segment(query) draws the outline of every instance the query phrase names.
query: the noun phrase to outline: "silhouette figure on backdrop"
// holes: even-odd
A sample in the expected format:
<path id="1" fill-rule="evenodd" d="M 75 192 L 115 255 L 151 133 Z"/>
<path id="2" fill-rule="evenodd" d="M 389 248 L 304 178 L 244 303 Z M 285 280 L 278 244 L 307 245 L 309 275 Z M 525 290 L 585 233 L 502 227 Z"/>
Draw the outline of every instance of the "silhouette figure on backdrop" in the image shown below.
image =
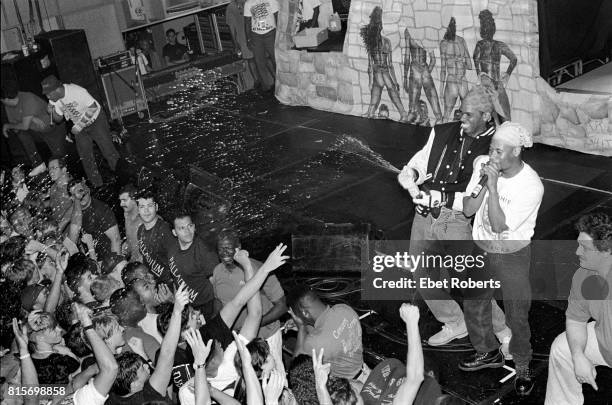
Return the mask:
<path id="1" fill-rule="evenodd" d="M 510 120 L 510 103 L 505 89 L 511 74 L 517 63 L 517 57 L 509 47 L 503 42 L 494 40 L 493 37 L 496 31 L 495 21 L 492 14 L 489 10 L 485 9 L 479 13 L 480 27 L 480 35 L 482 39 L 476 44 L 473 55 L 474 65 L 482 85 L 489 88 L 497 94 L 497 103 L 501 106 L 501 110 L 495 108 L 506 120 Z M 510 61 L 506 72 L 500 75 L 500 67 L 502 54 Z"/>
<path id="2" fill-rule="evenodd" d="M 443 122 L 449 122 L 457 99 L 463 100 L 468 91 L 468 85 L 465 76 L 466 70 L 472 70 L 472 62 L 464 38 L 456 35 L 456 21 L 452 16 L 443 39 L 440 43 L 441 66 L 440 79 L 443 90 L 444 113 Z"/>
<path id="3" fill-rule="evenodd" d="M 405 110 L 399 95 L 399 84 L 396 77 L 392 61 L 392 48 L 390 40 L 382 35 L 382 8 L 377 6 L 373 10 L 370 16 L 370 22 L 367 26 L 362 27 L 360 33 L 368 54 L 369 60 L 368 70 L 369 80 L 369 86 L 371 90 L 371 101 L 366 116 L 369 118 L 376 118 L 376 111 L 380 102 L 383 88 L 386 87 L 390 98 L 400 114 L 400 121 L 408 121 L 408 115 Z"/>
<path id="4" fill-rule="evenodd" d="M 430 61 L 428 65 L 427 60 L 427 53 L 424 47 L 411 36 L 407 27 L 404 32 L 406 43 L 406 50 L 404 60 L 404 87 L 409 96 L 410 111 L 408 121 L 418 124 L 424 123 L 428 120 L 428 116 L 422 116 L 419 104 L 421 93 L 421 89 L 425 89 L 425 93 L 435 115 L 437 124 L 442 123 L 442 116 L 437 91 L 431 75 L 431 72 L 435 66 L 435 56 L 433 52 L 430 52 Z"/>

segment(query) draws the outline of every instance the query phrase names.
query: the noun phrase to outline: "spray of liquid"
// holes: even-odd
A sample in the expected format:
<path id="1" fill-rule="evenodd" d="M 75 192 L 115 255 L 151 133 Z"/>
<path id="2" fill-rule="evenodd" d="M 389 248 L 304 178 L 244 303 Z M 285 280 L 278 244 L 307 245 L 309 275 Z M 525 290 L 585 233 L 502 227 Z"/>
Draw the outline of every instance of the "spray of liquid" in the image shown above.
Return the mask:
<path id="1" fill-rule="evenodd" d="M 378 153 L 374 151 L 362 141 L 356 138 L 346 135 L 342 135 L 329 149 L 333 151 L 337 151 L 341 153 L 354 155 L 376 166 L 395 173 L 399 173 L 401 169 L 399 169 L 385 159 Z"/>

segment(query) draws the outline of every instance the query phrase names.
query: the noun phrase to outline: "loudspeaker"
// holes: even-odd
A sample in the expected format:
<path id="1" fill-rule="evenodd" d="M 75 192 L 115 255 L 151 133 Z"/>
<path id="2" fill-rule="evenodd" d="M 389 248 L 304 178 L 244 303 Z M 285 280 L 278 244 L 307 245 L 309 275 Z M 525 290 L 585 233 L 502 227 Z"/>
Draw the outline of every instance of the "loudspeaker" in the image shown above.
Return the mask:
<path id="1" fill-rule="evenodd" d="M 137 75 L 135 66 L 131 66 L 111 72 L 103 74 L 101 77 L 105 96 L 111 119 L 116 119 L 137 112 L 143 111 L 147 109 L 147 103 L 144 95 L 144 91 Z"/>
<path id="2" fill-rule="evenodd" d="M 1 83 L 14 82 L 18 83 L 20 91 L 31 92 L 39 96 L 44 100 L 47 98 L 42 94 L 41 81 L 47 76 L 53 74 L 57 75 L 57 72 L 53 66 L 49 66 L 46 62 L 45 56 L 41 51 L 26 57 L 20 56 L 13 59 L 2 62 L 1 69 Z"/>
<path id="3" fill-rule="evenodd" d="M 42 51 L 48 55 L 50 62 L 50 68 L 54 68 L 60 80 L 66 83 L 73 83 L 85 88 L 97 101 L 101 102 L 101 92 L 98 83 L 98 77 L 94 68 L 85 32 L 84 30 L 54 30 L 35 36 L 35 40 L 40 44 Z"/>

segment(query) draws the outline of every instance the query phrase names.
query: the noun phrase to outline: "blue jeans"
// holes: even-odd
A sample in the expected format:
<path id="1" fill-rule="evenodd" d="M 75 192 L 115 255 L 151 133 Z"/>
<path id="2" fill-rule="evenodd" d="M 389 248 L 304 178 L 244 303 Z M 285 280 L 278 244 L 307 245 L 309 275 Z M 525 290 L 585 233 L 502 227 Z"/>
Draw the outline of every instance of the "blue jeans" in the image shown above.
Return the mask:
<path id="1" fill-rule="evenodd" d="M 425 217 L 417 213 L 414 218 L 412 227 L 409 253 L 414 256 L 422 254 L 437 255 L 465 255 L 472 254 L 474 247 L 472 240 L 471 221 L 460 212 L 443 207 L 437 220 L 430 214 Z M 448 290 L 431 288 L 422 289 L 418 287 L 420 279 L 425 277 L 434 280 L 448 279 L 452 276 L 461 278 L 467 275 L 468 269 L 461 274 L 452 270 L 433 268 L 435 269 L 426 269 L 419 267 L 414 273 L 414 278 L 417 282 L 417 288 L 420 294 L 438 321 L 453 326 L 463 323 L 464 317 L 460 306 L 451 296 Z M 493 309 L 493 323 L 495 332 L 499 332 L 507 327 L 503 311 L 494 302 Z"/>
<path id="2" fill-rule="evenodd" d="M 528 320 L 531 301 L 531 290 L 529 276 L 531 253 L 530 245 L 516 252 L 505 254 L 485 253 L 477 247 L 475 254 L 486 254 L 486 272 L 483 279 L 490 277 L 500 282 L 505 311 L 508 323 L 512 333 L 509 349 L 517 366 L 525 366 L 529 364 L 532 356 L 530 326 Z M 471 342 L 475 349 L 479 352 L 489 352 L 497 349 L 499 345 L 493 333 L 493 327 L 491 323 L 491 300 L 495 292 L 495 288 L 481 289 L 478 295 L 471 299 L 464 301 L 464 307 L 465 319 Z"/>

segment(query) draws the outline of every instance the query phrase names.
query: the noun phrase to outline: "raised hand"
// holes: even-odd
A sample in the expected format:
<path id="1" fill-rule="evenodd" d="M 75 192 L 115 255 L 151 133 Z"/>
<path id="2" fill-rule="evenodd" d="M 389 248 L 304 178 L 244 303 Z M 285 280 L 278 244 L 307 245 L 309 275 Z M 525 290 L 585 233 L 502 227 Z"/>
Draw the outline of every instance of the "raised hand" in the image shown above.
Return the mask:
<path id="1" fill-rule="evenodd" d="M 20 352 L 27 353 L 28 351 L 28 342 L 29 342 L 27 329 L 27 325 L 24 324 L 20 326 L 18 323 L 16 318 L 12 318 L 12 326 L 13 330 Z"/>
<path id="2" fill-rule="evenodd" d="M 288 312 L 290 315 L 295 325 L 298 329 L 303 328 L 305 325 L 305 323 L 303 319 L 299 316 L 294 313 L 292 308 L 289 308 Z"/>
<path id="3" fill-rule="evenodd" d="M 269 377 L 264 377 L 262 383 L 262 387 L 265 400 L 266 404 L 273 404 L 277 403 L 283 391 L 284 387 L 284 379 L 282 375 L 276 370 L 272 370 Z"/>
<path id="4" fill-rule="evenodd" d="M 232 331 L 237 348 L 243 363 L 245 363 L 250 364 L 252 360 L 251 355 L 246 345 L 238 335 L 235 331 Z"/>
<path id="5" fill-rule="evenodd" d="M 194 362 L 199 365 L 205 363 L 208 356 L 211 350 L 213 340 L 210 338 L 206 344 L 203 343 L 202 337 L 200 331 L 196 329 L 191 328 L 182 333 L 185 340 L 191 348 L 194 356 Z"/>
<path id="6" fill-rule="evenodd" d="M 62 248 L 60 252 L 56 255 L 56 271 L 62 273 L 66 270 L 68 263 L 69 256 L 70 256 L 68 251 L 66 248 Z"/>
<path id="7" fill-rule="evenodd" d="M 77 318 L 80 322 L 83 327 L 87 326 L 91 324 L 91 316 L 92 310 L 88 307 L 75 301 L 72 305 L 72 309 Z"/>
<path id="8" fill-rule="evenodd" d="M 312 356 L 313 368 L 315 376 L 315 381 L 317 385 L 321 386 L 325 386 L 327 382 L 329 375 L 331 367 L 330 363 L 323 364 L 324 347 L 320 349 L 318 356 L 315 349 L 313 347 L 312 352 Z"/>
<path id="9" fill-rule="evenodd" d="M 249 255 L 248 251 L 238 248 L 236 248 L 235 251 L 233 258 L 238 263 L 243 267 L 248 265 L 250 261 L 249 260 Z"/>
<path id="10" fill-rule="evenodd" d="M 185 283 L 181 283 L 175 293 L 174 298 L 174 309 L 178 311 L 182 311 L 186 305 L 190 302 L 189 295 L 187 291 L 187 287 Z"/>
<path id="11" fill-rule="evenodd" d="M 290 256 L 282 256 L 283 252 L 286 250 L 287 246 L 281 243 L 271 252 L 261 268 L 265 269 L 268 273 L 283 265 Z"/>
<path id="12" fill-rule="evenodd" d="M 408 303 L 405 303 L 401 305 L 399 312 L 402 319 L 407 325 L 413 325 L 418 324 L 419 318 L 420 316 L 418 307 Z"/>
<path id="13" fill-rule="evenodd" d="M 173 298 L 173 296 L 172 292 L 168 287 L 167 285 L 162 283 L 158 285 L 155 294 L 155 298 L 156 302 L 161 303 L 159 304 L 166 302 L 172 302 Z"/>

